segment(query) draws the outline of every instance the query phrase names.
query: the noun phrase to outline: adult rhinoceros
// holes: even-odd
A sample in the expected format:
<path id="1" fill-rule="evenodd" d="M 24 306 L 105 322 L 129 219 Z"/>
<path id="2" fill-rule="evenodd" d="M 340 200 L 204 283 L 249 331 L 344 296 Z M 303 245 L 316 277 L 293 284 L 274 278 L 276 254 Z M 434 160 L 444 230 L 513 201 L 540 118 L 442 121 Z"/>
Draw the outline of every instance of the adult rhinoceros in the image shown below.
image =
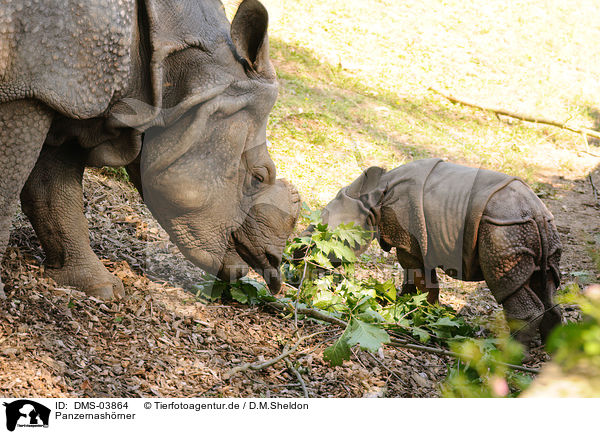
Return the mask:
<path id="1" fill-rule="evenodd" d="M 105 269 L 90 247 L 82 199 L 82 175 L 85 166 L 126 166 L 149 208 L 186 257 L 206 271 L 231 280 L 242 276 L 250 265 L 262 273 L 276 290 L 279 283 L 279 267 L 284 240 L 290 234 L 298 212 L 298 194 L 290 185 L 276 178 L 275 167 L 267 151 L 266 123 L 277 94 L 276 76 L 268 55 L 267 12 L 257 0 L 244 0 L 230 25 L 218 0 L 0 0 L 0 254 L 4 253 L 19 192 L 23 209 L 29 218 L 46 253 L 46 272 L 60 284 L 78 287 L 94 296 L 107 298 L 123 293 L 122 283 Z"/>

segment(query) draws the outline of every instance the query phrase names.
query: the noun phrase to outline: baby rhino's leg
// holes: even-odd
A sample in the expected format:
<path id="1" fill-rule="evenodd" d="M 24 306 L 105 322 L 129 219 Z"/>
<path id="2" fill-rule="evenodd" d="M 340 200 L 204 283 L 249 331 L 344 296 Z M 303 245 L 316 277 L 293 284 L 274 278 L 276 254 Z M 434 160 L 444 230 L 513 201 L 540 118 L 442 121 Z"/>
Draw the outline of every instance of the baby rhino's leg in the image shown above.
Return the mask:
<path id="1" fill-rule="evenodd" d="M 507 321 L 517 340 L 527 347 L 530 346 L 544 315 L 544 304 L 532 289 L 530 285 L 530 280 L 536 268 L 535 259 L 540 252 L 530 248 L 539 244 L 535 223 L 531 221 L 511 225 L 499 224 L 484 216 L 479 228 L 478 239 L 478 249 L 480 266 L 485 280 L 496 300 L 503 305 Z"/>
<path id="2" fill-rule="evenodd" d="M 428 270 L 430 281 L 427 280 L 427 272 L 421 260 L 414 256 L 397 249 L 397 259 L 404 269 L 404 274 L 401 294 L 415 294 L 417 290 L 427 293 L 427 301 L 432 304 L 439 302 L 439 284 L 435 269 Z"/>
<path id="3" fill-rule="evenodd" d="M 531 342 L 535 337 L 544 315 L 544 306 L 533 290 L 528 285 L 524 285 L 505 300 L 502 303 L 507 321 L 513 332 L 515 339 L 527 348 L 531 348 Z"/>
<path id="4" fill-rule="evenodd" d="M 540 327 L 540 333 L 544 344 L 551 331 L 562 322 L 562 315 L 560 309 L 554 300 L 557 288 L 560 283 L 560 275 L 559 266 L 562 248 L 560 241 L 559 236 L 553 221 L 548 221 L 547 225 L 548 255 L 548 266 L 544 282 L 542 273 L 539 270 L 534 273 L 531 280 L 531 287 L 538 296 L 544 305 L 545 311 Z"/>
<path id="5" fill-rule="evenodd" d="M 547 297 L 541 298 L 545 308 L 545 312 L 539 327 L 542 340 L 543 343 L 546 343 L 548 337 L 554 328 L 562 323 L 562 315 L 558 306 L 553 301 L 552 297 L 556 292 L 556 285 L 553 279 L 549 277 L 544 288 L 541 283 L 540 286 Z M 546 302 L 547 298 L 551 301 Z"/>

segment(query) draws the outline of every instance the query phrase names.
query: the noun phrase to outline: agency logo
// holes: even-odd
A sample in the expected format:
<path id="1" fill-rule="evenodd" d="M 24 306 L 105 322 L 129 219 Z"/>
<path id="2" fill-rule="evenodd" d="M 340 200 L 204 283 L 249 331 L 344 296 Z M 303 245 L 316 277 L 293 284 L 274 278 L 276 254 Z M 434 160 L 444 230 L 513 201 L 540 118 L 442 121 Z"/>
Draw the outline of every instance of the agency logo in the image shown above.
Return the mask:
<path id="1" fill-rule="evenodd" d="M 8 403 L 4 403 L 6 415 L 6 426 L 9 431 L 14 431 L 16 427 L 25 428 L 48 427 L 51 410 L 43 405 L 31 400 L 22 399 Z"/>

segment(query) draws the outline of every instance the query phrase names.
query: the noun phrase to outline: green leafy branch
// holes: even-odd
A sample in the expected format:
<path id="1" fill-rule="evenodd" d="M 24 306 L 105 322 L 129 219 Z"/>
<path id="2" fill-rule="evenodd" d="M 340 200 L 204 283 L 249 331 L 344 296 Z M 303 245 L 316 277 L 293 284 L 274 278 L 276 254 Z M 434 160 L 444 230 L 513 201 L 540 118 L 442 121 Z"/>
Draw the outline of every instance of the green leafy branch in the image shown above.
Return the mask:
<path id="1" fill-rule="evenodd" d="M 299 303 L 328 312 L 345 321 L 347 325 L 338 340 L 324 351 L 324 357 L 333 367 L 350 358 L 350 348 L 355 345 L 370 352 L 376 352 L 384 344 L 390 344 L 390 332 L 415 338 L 424 344 L 430 341 L 445 342 L 454 339 L 463 339 L 474 334 L 474 330 L 449 307 L 426 303 L 426 294 L 414 295 L 398 295 L 393 278 L 382 283 L 373 278 L 358 279 L 355 274 L 355 265 L 358 261 L 355 253 L 371 241 L 373 234 L 351 223 L 338 225 L 333 230 L 321 221 L 320 212 L 304 207 L 305 217 L 310 224 L 311 231 L 293 239 L 288 245 L 284 253 L 283 272 L 290 290 L 286 295 L 295 301 L 294 315 L 297 319 Z"/>

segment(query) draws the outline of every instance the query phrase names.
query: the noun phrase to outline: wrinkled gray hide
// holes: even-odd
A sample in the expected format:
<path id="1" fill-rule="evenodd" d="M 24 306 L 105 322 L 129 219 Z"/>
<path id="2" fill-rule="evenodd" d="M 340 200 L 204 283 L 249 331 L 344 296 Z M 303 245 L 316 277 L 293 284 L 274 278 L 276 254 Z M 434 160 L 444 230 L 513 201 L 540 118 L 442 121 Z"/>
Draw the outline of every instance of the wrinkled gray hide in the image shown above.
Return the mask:
<path id="1" fill-rule="evenodd" d="M 472 168 L 444 162 L 439 159 L 425 159 L 406 164 L 388 172 L 378 167 L 370 167 L 350 185 L 342 189 L 323 211 L 323 220 L 333 227 L 341 223 L 353 222 L 373 231 L 381 246 L 388 251 L 395 246 L 398 259 L 405 270 L 404 292 L 412 292 L 417 288 L 428 291 L 428 301 L 437 302 L 439 290 L 435 269 L 440 268 L 454 278 L 469 281 L 485 280 L 497 301 L 501 303 L 518 339 L 528 346 L 539 328 L 544 339 L 552 328 L 560 322 L 560 313 L 553 303 L 553 296 L 559 283 L 559 267 L 561 244 L 550 212 L 528 186 L 517 178 L 493 171 Z"/>
<path id="2" fill-rule="evenodd" d="M 277 95 L 276 74 L 268 57 L 267 12 L 257 0 L 244 0 L 230 25 L 220 2 L 213 0 L 0 0 L 0 171 L 0 255 L 6 249 L 9 227 L 19 197 L 45 251 L 47 273 L 61 284 L 76 286 L 93 295 L 106 298 L 124 293 L 121 282 L 109 273 L 90 249 L 87 225 L 83 212 L 81 179 L 85 166 L 127 166 L 132 179 L 151 211 L 186 257 L 205 270 L 224 279 L 235 279 L 245 274 L 250 263 L 278 289 L 280 253 L 298 215 L 298 194 L 290 184 L 276 180 L 276 169 L 267 151 L 266 122 Z M 260 225 L 255 224 L 257 214 L 262 216 Z"/>

